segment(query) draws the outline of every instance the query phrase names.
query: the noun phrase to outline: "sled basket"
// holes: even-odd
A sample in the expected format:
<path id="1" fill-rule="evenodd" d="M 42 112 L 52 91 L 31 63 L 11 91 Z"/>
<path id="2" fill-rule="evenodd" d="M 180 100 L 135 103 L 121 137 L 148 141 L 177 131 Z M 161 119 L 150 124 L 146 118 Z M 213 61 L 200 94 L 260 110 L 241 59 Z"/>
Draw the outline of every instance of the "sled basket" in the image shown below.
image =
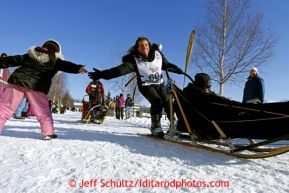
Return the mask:
<path id="1" fill-rule="evenodd" d="M 182 90 L 169 80 L 167 87 L 170 98 L 170 120 L 171 124 L 166 138 L 169 140 L 179 139 L 176 135 L 188 135 L 191 141 L 196 147 L 200 147 L 206 144 L 216 144 L 229 147 L 226 151 L 218 150 L 220 152 L 238 157 L 236 152 L 252 151 L 264 153 L 264 145 L 268 145 L 283 140 L 289 139 L 289 132 L 288 128 L 289 122 L 289 102 L 258 104 L 246 104 L 224 98 L 212 93 L 206 93 L 195 86 L 192 78 L 184 72 L 184 74 L 192 81 Z M 285 147 L 267 148 L 267 155 L 268 157 L 289 151 L 289 146 Z M 246 145 L 237 144 L 233 139 L 241 139 L 248 139 L 250 144 Z M 259 158 L 263 156 L 255 157 L 250 154 L 247 158 Z M 177 121 L 174 120 L 173 115 L 176 114 Z M 205 147 L 206 151 L 211 147 Z M 261 141 L 256 144 L 255 140 Z M 171 80 L 167 72 L 168 79 Z M 272 153 L 274 150 L 276 154 Z M 247 157 L 242 155 L 241 157 Z"/>
<path id="2" fill-rule="evenodd" d="M 83 97 L 82 114 L 81 122 L 88 123 L 96 123 L 101 124 L 104 122 L 108 108 L 106 105 L 99 104 L 96 102 L 92 102 L 88 100 L 84 100 L 90 96 L 86 95 Z"/>

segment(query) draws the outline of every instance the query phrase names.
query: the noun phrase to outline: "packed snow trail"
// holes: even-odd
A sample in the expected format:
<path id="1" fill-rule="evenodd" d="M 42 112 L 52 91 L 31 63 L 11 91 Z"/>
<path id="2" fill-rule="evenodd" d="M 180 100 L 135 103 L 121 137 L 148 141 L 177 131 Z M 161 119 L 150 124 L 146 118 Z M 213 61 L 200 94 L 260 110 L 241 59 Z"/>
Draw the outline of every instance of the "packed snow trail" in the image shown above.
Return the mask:
<path id="1" fill-rule="evenodd" d="M 1 173 L 0 184 L 1 192 L 11 193 L 24 192 L 136 192 L 247 192 L 289 192 L 289 184 L 288 180 L 289 170 L 288 162 L 289 160 L 288 153 L 266 159 L 252 160 L 240 159 L 232 157 L 159 141 L 136 135 L 138 133 L 149 133 L 150 118 L 132 118 L 126 121 L 117 120 L 109 116 L 103 124 L 84 124 L 76 122 L 81 118 L 80 112 L 69 112 L 65 114 L 53 114 L 56 132 L 59 138 L 48 141 L 42 140 L 38 123 L 35 117 L 23 120 L 16 120 L 12 118 L 7 122 L 0 136 L 0 169 Z M 163 120 L 163 127 L 168 128 L 168 121 Z M 221 187 L 203 187 L 204 185 L 219 186 Z M 195 185 L 201 187 L 191 187 Z"/>

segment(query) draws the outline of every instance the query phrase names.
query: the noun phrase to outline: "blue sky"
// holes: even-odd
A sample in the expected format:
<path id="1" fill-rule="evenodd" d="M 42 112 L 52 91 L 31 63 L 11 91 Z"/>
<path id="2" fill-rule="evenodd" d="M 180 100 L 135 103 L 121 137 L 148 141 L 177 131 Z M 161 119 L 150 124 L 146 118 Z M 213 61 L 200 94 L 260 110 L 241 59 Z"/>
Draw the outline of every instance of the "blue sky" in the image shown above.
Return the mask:
<path id="1" fill-rule="evenodd" d="M 30 46 L 42 45 L 48 39 L 56 39 L 61 45 L 63 54 L 66 60 L 81 64 L 85 64 L 88 71 L 92 71 L 93 67 L 101 70 L 111 67 L 111 51 L 117 51 L 121 42 L 133 45 L 138 36 L 146 36 L 153 42 L 162 43 L 164 54 L 169 61 L 184 69 L 188 40 L 195 23 L 203 19 L 205 12 L 203 6 L 206 0 L 98 0 L 84 0 L 80 1 L 62 0 L 37 1 L 33 0 L 20 1 L 16 0 L 3 1 L 0 7 L 1 28 L 0 33 L 0 52 L 5 52 L 9 55 L 24 54 Z M 275 58 L 269 62 L 269 66 L 259 68 L 259 75 L 264 79 L 266 91 L 265 100 L 278 100 L 289 99 L 289 67 L 288 63 L 289 55 L 289 14 L 288 10 L 289 0 L 252 0 L 252 9 L 262 9 L 265 14 L 264 25 L 274 25 L 274 31 L 279 37 L 275 52 Z M 85 95 L 85 89 L 90 80 L 87 75 L 69 75 L 69 89 L 73 98 L 80 99 Z M 224 85 L 224 95 L 238 101 L 242 100 L 244 82 L 239 85 Z M 182 88 L 183 82 L 183 76 L 174 75 L 172 76 Z M 113 94 L 119 94 L 119 90 L 114 90 L 106 86 L 106 95 L 108 90 Z M 218 84 L 214 82 L 212 90 L 218 92 Z M 193 76 L 198 72 L 192 69 L 187 72 Z M 142 104 L 148 104 L 144 100 Z"/>

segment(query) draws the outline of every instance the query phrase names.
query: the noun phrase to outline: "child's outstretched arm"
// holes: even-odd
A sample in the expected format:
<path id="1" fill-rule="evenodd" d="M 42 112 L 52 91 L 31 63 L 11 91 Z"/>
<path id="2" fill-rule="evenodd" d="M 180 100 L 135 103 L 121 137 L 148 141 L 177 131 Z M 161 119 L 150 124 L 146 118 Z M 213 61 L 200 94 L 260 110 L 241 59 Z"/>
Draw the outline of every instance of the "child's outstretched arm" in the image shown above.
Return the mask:
<path id="1" fill-rule="evenodd" d="M 83 67 L 85 67 L 85 65 L 81 67 L 80 67 L 78 71 L 80 72 L 78 73 L 87 73 L 87 70 Z"/>

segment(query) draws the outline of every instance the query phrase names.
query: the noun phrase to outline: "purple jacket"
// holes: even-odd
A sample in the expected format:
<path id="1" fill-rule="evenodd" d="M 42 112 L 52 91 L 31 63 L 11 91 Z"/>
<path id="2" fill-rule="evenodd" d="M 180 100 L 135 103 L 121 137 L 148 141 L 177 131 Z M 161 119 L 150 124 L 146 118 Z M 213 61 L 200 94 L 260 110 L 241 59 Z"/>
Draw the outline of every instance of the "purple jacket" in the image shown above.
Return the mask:
<path id="1" fill-rule="evenodd" d="M 124 103 L 125 105 L 125 101 L 123 96 L 120 96 L 117 101 L 118 101 L 118 107 L 120 108 L 124 108 L 125 107 Z"/>

